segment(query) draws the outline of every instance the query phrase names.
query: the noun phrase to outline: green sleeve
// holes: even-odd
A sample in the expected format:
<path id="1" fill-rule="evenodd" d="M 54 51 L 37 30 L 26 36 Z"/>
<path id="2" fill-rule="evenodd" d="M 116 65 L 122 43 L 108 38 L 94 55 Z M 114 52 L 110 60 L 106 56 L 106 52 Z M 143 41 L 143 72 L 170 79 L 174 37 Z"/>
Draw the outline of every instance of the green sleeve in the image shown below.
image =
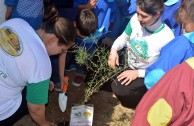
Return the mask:
<path id="1" fill-rule="evenodd" d="M 125 29 L 125 33 L 130 36 L 132 32 L 132 29 L 130 21 L 129 22 L 126 28 Z"/>
<path id="2" fill-rule="evenodd" d="M 27 101 L 33 104 L 44 104 L 48 103 L 48 93 L 50 80 L 49 79 L 47 80 L 36 83 L 29 83 L 27 86 L 27 92 L 26 97 Z"/>

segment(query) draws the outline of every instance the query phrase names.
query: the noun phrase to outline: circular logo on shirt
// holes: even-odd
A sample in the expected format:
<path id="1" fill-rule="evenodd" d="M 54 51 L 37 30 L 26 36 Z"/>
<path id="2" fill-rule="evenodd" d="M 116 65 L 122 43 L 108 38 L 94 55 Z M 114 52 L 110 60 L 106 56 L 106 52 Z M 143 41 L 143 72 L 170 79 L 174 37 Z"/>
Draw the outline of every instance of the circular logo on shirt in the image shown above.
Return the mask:
<path id="1" fill-rule="evenodd" d="M 22 44 L 21 40 L 14 30 L 10 27 L 4 27 L 0 29 L 0 45 L 1 47 L 4 51 L 5 52 L 10 55 L 13 56 L 19 56 L 22 52 Z"/>

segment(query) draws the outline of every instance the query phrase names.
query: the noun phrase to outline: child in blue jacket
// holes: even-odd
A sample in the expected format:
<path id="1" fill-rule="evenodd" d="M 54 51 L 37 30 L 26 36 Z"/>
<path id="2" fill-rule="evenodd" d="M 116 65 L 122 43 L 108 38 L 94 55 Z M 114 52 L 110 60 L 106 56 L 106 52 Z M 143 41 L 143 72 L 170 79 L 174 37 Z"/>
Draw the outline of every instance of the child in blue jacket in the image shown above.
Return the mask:
<path id="1" fill-rule="evenodd" d="M 12 0 L 5 0 L 5 2 L 4 2 L 7 7 L 7 11 L 5 15 L 5 19 L 7 20 L 13 18 L 21 18 L 28 22 L 33 28 L 33 29 L 38 30 L 40 27 L 41 29 L 42 20 L 43 16 L 44 2 L 43 0 Z"/>

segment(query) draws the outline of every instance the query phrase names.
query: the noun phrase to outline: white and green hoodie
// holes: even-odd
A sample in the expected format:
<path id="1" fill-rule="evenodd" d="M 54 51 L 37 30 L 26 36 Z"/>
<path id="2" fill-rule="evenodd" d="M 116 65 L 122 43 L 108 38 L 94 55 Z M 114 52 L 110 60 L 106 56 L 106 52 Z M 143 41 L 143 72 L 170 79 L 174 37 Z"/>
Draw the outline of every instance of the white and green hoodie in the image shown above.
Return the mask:
<path id="1" fill-rule="evenodd" d="M 170 41 L 174 38 L 174 35 L 170 28 L 165 24 L 163 23 L 162 22 L 160 18 L 159 19 L 156 23 L 148 27 L 142 27 L 139 22 L 137 18 L 137 14 L 134 14 L 127 26 L 124 32 L 117 38 L 113 44 L 112 48 L 116 49 L 118 51 L 125 47 L 127 47 L 128 53 L 128 62 L 129 66 L 131 69 L 135 69 L 139 71 L 139 77 L 144 77 L 145 75 L 145 69 L 152 64 L 157 60 L 160 53 L 160 49 Z"/>

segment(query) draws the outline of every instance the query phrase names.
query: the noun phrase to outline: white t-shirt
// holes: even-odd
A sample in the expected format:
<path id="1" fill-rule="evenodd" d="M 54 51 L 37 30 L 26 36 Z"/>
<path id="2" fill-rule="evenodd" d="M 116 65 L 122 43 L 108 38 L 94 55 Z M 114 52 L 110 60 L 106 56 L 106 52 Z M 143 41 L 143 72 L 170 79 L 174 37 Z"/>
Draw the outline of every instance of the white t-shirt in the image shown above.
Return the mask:
<path id="1" fill-rule="evenodd" d="M 160 18 L 156 23 L 151 26 L 147 27 L 146 28 L 141 26 L 137 18 L 137 14 L 134 14 L 134 15 L 131 19 L 122 35 L 117 38 L 114 43 L 112 47 L 118 51 L 122 49 L 123 47 L 127 46 L 128 52 L 128 63 L 130 68 L 139 70 L 139 77 L 144 77 L 145 75 L 145 69 L 156 61 L 160 53 L 160 49 L 170 41 L 174 38 L 174 35 L 170 28 L 165 24 L 161 22 Z"/>
<path id="2" fill-rule="evenodd" d="M 0 26 L 0 121 L 5 119 L 9 117 L 16 112 L 20 105 L 22 100 L 21 92 L 24 87 L 29 85 L 36 84 L 40 84 L 40 83 L 50 79 L 51 73 L 51 68 L 50 59 L 48 55 L 45 47 L 42 41 L 36 33 L 30 26 L 28 23 L 21 19 L 16 18 L 5 22 Z M 40 92 L 34 92 L 34 96 L 35 95 Z M 45 92 L 49 90 L 47 89 Z M 32 95 L 32 91 L 30 94 Z"/>

